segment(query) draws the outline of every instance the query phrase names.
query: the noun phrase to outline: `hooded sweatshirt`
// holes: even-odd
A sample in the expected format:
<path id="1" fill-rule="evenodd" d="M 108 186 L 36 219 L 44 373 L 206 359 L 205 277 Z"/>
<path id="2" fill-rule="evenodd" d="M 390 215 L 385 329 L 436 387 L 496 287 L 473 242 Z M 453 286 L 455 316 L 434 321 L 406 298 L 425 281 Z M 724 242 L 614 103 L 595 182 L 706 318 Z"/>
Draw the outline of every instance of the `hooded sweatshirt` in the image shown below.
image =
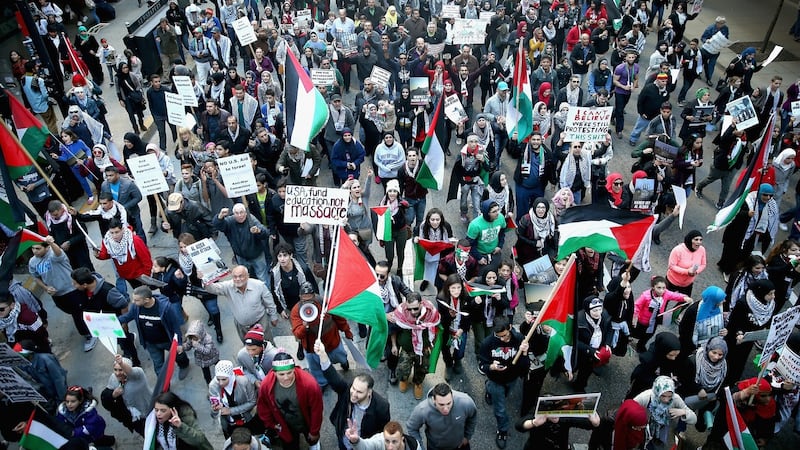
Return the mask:
<path id="1" fill-rule="evenodd" d="M 502 213 L 493 221 L 489 221 L 489 212 L 493 205 L 498 205 L 494 200 L 486 200 L 481 203 L 481 209 L 482 215 L 473 219 L 468 226 L 467 235 L 471 242 L 472 248 L 471 252 L 476 259 L 480 259 L 484 255 L 490 254 L 498 247 L 502 248 L 504 244 L 504 234 L 506 227 L 506 220 Z"/>
<path id="2" fill-rule="evenodd" d="M 433 388 L 427 392 L 426 399 L 417 404 L 406 423 L 406 427 L 408 434 L 419 442 L 422 450 L 454 449 L 460 446 L 463 438 L 471 439 L 475 429 L 477 418 L 477 409 L 475 403 L 467 394 L 452 390 L 453 406 L 447 415 L 443 415 L 436 409 L 433 397 Z M 422 440 L 421 429 L 425 425 L 426 442 Z"/>

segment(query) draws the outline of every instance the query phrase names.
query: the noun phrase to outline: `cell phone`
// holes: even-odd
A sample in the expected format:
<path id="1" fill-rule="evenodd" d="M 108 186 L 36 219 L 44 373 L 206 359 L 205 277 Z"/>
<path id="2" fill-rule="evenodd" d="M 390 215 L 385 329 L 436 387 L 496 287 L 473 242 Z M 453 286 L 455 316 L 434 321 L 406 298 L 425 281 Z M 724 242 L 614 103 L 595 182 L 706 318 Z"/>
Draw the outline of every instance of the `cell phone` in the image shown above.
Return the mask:
<path id="1" fill-rule="evenodd" d="M 217 406 L 220 404 L 220 398 L 216 396 L 210 396 L 209 399 L 209 401 L 212 407 Z"/>

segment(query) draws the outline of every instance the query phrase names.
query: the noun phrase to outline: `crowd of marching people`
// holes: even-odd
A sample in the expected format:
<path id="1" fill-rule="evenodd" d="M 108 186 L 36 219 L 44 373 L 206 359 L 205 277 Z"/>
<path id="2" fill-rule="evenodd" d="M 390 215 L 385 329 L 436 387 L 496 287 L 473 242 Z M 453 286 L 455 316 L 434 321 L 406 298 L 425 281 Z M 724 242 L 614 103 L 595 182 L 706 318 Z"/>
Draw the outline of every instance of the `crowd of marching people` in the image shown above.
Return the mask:
<path id="1" fill-rule="evenodd" d="M 785 83 L 777 73 L 766 87 L 754 84 L 753 74 L 764 68 L 747 47 L 715 77 L 720 36 L 731 37 L 725 17 L 716 17 L 700 36 L 685 35 L 687 23 L 703 13 L 684 0 L 619 1 L 616 6 L 600 0 L 324 1 L 169 0 L 155 33 L 162 71 L 144 76 L 136 48 L 120 52 L 81 25 L 70 38 L 57 1 L 38 0 L 35 18 L 56 73 L 44 73 L 38 61 L 15 51 L 9 56 L 26 105 L 52 133 L 41 153 L 53 170 L 57 193 L 36 167 L 13 181 L 48 232 L 31 246 L 28 288 L 13 279 L 0 297 L 0 330 L 11 348 L 31 363 L 16 369 L 48 402 L 3 403 L 2 438 L 12 442 L 26 437 L 32 410 L 40 408 L 66 427 L 64 448 L 111 447 L 116 439 L 105 431 L 111 419 L 162 449 L 213 448 L 209 435 L 224 435 L 224 449 L 318 448 L 324 426 L 342 449 L 468 449 L 474 433 L 491 429 L 497 448 L 506 448 L 513 429 L 528 436 L 525 448 L 569 449 L 571 428 L 591 430 L 589 449 L 667 449 L 692 442 L 711 450 L 731 440 L 726 414 L 735 408 L 757 447 L 764 449 L 782 428 L 800 435 L 800 377 L 774 361 L 761 361 L 763 372 L 751 378 L 753 356 L 760 352 L 774 316 L 795 304 L 794 286 L 800 279 L 800 200 L 796 175 L 800 146 L 792 104 L 800 99 L 800 80 Z M 369 327 L 322 311 L 337 227 L 284 221 L 288 185 L 340 188 L 347 191 L 345 234 L 374 272 L 389 329 L 380 368 L 394 387 L 418 402 L 409 417 L 396 417 L 369 372 L 351 376 L 346 341 L 370 337 Z M 719 209 L 713 227 L 722 229 L 722 248 L 706 249 L 703 231 L 691 230 L 670 250 L 664 273 L 651 273 L 646 290 L 633 285 L 646 269 L 621 244 L 611 252 L 587 237 L 570 252 L 563 251 L 579 211 L 593 211 L 591 218 L 654 218 L 641 248 L 659 245 L 688 202 Z M 105 386 L 87 386 L 69 376 L 54 353 L 63 343 L 49 339 L 50 304 L 69 316 L 87 354 L 99 344 L 83 320 L 85 312 L 114 313 L 123 329 Z M 536 412 L 548 373 L 569 392 L 585 394 L 595 373 L 630 381 L 625 399 L 614 399 L 615 414 L 558 419 Z M 313 114 L 291 112 L 296 92 L 287 92 L 288 64 L 310 82 L 314 70 L 334 73 L 329 85 L 316 84 L 328 122 L 304 149 L 292 144 L 290 125 Z M 526 283 L 561 287 L 571 276 L 576 288 L 559 301 L 575 302 L 573 336 L 556 324 L 537 321 L 541 304 L 526 296 Z M 228 278 L 206 283 L 188 247 L 224 235 L 235 258 Z M 607 110 L 612 122 L 602 139 L 581 142 L 568 137 L 567 123 L 578 107 Z M 207 386 L 208 404 L 191 404 L 171 390 L 154 392 L 152 380 L 171 375 L 173 360 L 179 383 L 197 366 Z M 189 76 L 198 103 L 189 126 L 168 122 L 166 98 L 176 76 Z M 218 159 L 249 154 L 258 191 L 231 199 Z M 131 159 L 153 154 L 170 190 L 145 197 L 131 176 Z M 434 135 L 448 169 L 437 187 L 459 202 L 458 218 L 428 199 Z M 484 392 L 460 392 L 448 383 L 466 371 L 485 376 Z M 485 20 L 485 41 L 463 43 L 458 19 Z M 131 122 L 125 132 L 110 129 L 106 116 L 114 95 Z M 243 17 L 251 19 L 257 40 L 241 45 L 232 22 Z M 640 362 L 629 375 L 601 369 L 633 352 Z M 693 286 L 713 258 L 721 274 L 718 285 Z M 434 372 L 441 354 L 445 380 L 424 390 L 426 375 Z M 749 97 L 756 121 L 725 106 Z M 189 297 L 200 301 L 206 314 L 191 317 L 182 305 Z M 162 232 L 174 247 L 165 253 L 147 244 Z M 427 81 L 424 105 L 410 82 L 419 77 Z M 202 429 L 197 416 L 211 413 L 220 428 Z M 489 404 L 495 418 L 478 418 L 476 399 Z M 800 352 L 800 333 L 794 332 L 782 352 Z M 279 335 L 297 342 L 296 353 L 276 345 Z M 95 244 L 85 230 L 96 221 L 103 239 Z M 326 389 L 338 396 L 332 410 L 322 407 Z M 114 279 L 99 274 L 103 259 L 113 263 Z M 425 250 L 415 262 L 405 259 L 411 246 Z M 619 160 L 630 150 L 631 166 L 615 172 Z M 464 117 L 443 112 L 455 100 Z M 237 336 L 223 334 L 223 323 L 232 322 Z M 719 180 L 719 199 L 705 200 Z M 145 349 L 155 374 L 144 372 Z M 474 353 L 477 367 L 464 364 L 468 352 Z M 151 119 L 156 138 L 144 140 Z M 233 341 L 237 350 L 229 353 L 221 344 Z M 520 391 L 518 406 L 506 398 Z M 146 197 L 150 215 L 139 209 Z M 72 206 L 85 195 L 86 206 Z"/>

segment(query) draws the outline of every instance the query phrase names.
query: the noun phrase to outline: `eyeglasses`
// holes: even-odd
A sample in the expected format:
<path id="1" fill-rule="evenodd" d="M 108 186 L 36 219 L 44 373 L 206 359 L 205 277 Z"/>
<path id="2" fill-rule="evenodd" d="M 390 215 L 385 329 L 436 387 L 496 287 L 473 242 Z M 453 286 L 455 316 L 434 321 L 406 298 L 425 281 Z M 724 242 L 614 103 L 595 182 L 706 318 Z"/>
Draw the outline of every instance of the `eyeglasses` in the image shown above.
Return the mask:
<path id="1" fill-rule="evenodd" d="M 624 185 L 624 182 L 620 181 L 616 181 L 618 182 L 614 182 L 613 185 L 620 186 Z"/>
<path id="2" fill-rule="evenodd" d="M 420 309 L 420 307 L 412 308 L 413 307 L 408 307 L 407 310 L 412 311 L 419 311 Z"/>

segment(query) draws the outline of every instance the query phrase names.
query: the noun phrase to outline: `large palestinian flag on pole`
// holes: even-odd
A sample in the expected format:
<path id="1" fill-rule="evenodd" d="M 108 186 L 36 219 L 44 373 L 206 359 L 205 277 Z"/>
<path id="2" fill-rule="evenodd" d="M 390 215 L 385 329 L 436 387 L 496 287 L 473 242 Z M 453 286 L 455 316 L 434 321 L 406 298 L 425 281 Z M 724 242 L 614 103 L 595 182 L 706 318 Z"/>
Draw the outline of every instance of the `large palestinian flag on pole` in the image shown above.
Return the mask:
<path id="1" fill-rule="evenodd" d="M 741 173 L 737 180 L 735 187 L 726 200 L 722 209 L 718 211 L 712 223 L 707 228 L 708 232 L 715 231 L 728 225 L 738 213 L 743 205 L 748 194 L 752 191 L 758 189 L 761 183 L 762 175 L 761 169 L 766 166 L 769 157 L 771 141 L 770 137 L 774 126 L 775 115 L 772 114 L 764 130 L 757 152 L 752 158 L 746 169 Z"/>
<path id="2" fill-rule="evenodd" d="M 533 132 L 533 108 L 531 88 L 529 82 L 526 53 L 521 40 L 515 59 L 515 67 L 513 77 L 513 85 L 512 96 L 510 100 L 506 120 L 506 125 L 509 137 L 516 131 L 518 135 L 518 141 L 522 142 Z"/>
<path id="3" fill-rule="evenodd" d="M 331 263 L 331 280 L 328 287 L 328 295 L 323 310 L 327 313 L 333 314 L 372 327 L 366 350 L 366 359 L 371 368 L 375 368 L 379 365 L 388 336 L 388 324 L 377 278 L 373 269 L 358 249 L 349 238 L 341 226 L 337 242 Z"/>
<path id="4" fill-rule="evenodd" d="M 736 407 L 730 391 L 730 387 L 725 386 L 726 407 L 725 414 L 727 427 L 728 431 L 724 435 L 723 439 L 726 445 L 729 450 L 757 450 L 758 446 L 739 412 Z"/>
<path id="5" fill-rule="evenodd" d="M 7 166 L 11 178 L 16 179 L 25 175 L 30 171 L 33 166 L 32 159 L 38 155 L 42 148 L 47 136 L 41 139 L 35 137 L 42 132 L 35 127 L 39 124 L 27 123 L 23 120 L 17 125 L 17 131 L 19 138 L 15 137 L 4 121 L 0 125 L 0 151 L 2 151 L 4 161 Z"/>
<path id="6" fill-rule="evenodd" d="M 566 368 L 574 370 L 572 363 L 572 357 L 576 331 L 575 320 L 577 298 L 577 270 L 574 254 L 568 261 L 565 269 L 559 278 L 549 298 L 542 307 L 537 318 L 541 325 L 547 325 L 553 330 L 550 337 L 544 366 L 548 369 L 555 363 L 559 356 L 563 355 Z"/>
<path id="7" fill-rule="evenodd" d="M 308 75 L 292 52 L 287 52 L 285 75 L 285 113 L 286 123 L 290 144 L 306 151 L 310 150 L 310 142 L 324 127 L 328 119 L 329 112 L 327 103 L 322 95 L 316 88 Z"/>
<path id="8" fill-rule="evenodd" d="M 34 114 L 23 105 L 19 100 L 6 90 L 14 126 L 17 132 L 17 137 L 24 147 L 33 158 L 37 157 L 49 136 L 49 130 L 42 125 Z"/>
<path id="9" fill-rule="evenodd" d="M 151 399 L 151 405 L 155 404 L 155 399 L 160 394 L 168 391 L 170 387 L 171 379 L 174 373 L 178 343 L 177 335 L 173 335 L 173 337 L 168 356 L 158 375 Z M 143 450 L 154 450 L 156 446 L 157 421 L 154 410 L 151 410 L 146 418 L 145 424 Z"/>
<path id="10" fill-rule="evenodd" d="M 441 142 L 437 135 L 437 127 L 443 106 L 444 100 L 444 96 L 442 96 L 437 105 L 421 150 L 421 155 L 422 159 L 420 168 L 416 177 L 418 183 L 422 186 L 428 189 L 439 190 L 443 188 L 445 168 L 444 167 L 445 158 L 444 151 L 441 146 Z"/>
<path id="11" fill-rule="evenodd" d="M 615 209 L 603 204 L 593 204 L 569 208 L 562 214 L 559 226 L 559 250 L 557 259 L 562 259 L 583 247 L 589 247 L 601 253 L 613 252 L 628 259 L 632 258 L 638 249 L 656 217 L 621 209 Z"/>

